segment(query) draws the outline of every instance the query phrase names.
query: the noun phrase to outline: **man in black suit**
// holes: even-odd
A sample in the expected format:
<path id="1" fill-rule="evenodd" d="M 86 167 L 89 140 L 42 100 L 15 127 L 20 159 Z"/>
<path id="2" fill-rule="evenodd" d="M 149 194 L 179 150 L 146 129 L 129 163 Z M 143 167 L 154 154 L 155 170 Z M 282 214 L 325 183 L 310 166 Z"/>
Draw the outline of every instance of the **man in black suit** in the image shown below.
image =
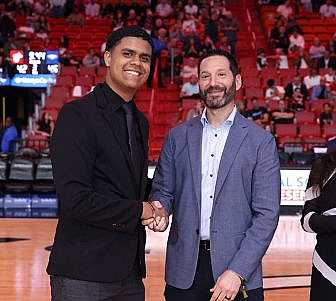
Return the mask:
<path id="1" fill-rule="evenodd" d="M 81 99 L 65 105 L 60 112 L 52 139 L 51 151 L 56 190 L 60 203 L 59 218 L 53 247 L 46 272 L 51 275 L 52 301 L 99 301 L 103 300 L 124 301 L 144 301 L 144 286 L 141 278 L 145 276 L 145 258 L 144 254 L 145 236 L 144 224 L 152 222 L 154 217 L 159 217 L 162 212 L 146 200 L 148 136 L 148 124 L 144 115 L 138 111 L 133 100 L 137 89 L 147 81 L 150 70 L 153 47 L 150 36 L 141 29 L 133 27 L 121 29 L 112 33 L 107 40 L 104 58 L 107 69 L 106 82 L 97 85 L 93 91 Z"/>
<path id="2" fill-rule="evenodd" d="M 289 83 L 285 88 L 285 97 L 290 98 L 288 99 L 292 98 L 293 95 L 295 90 L 298 89 L 299 89 L 301 94 L 303 95 L 303 99 L 306 100 L 309 96 L 309 92 L 306 86 L 302 81 L 300 76 L 298 74 L 296 77 L 295 75 L 293 82 Z"/>
<path id="3" fill-rule="evenodd" d="M 332 55 L 331 56 L 329 51 L 325 51 L 324 56 L 320 58 L 318 63 L 318 67 L 324 69 L 322 68 L 327 68 L 336 69 L 336 55 L 334 54 Z"/>

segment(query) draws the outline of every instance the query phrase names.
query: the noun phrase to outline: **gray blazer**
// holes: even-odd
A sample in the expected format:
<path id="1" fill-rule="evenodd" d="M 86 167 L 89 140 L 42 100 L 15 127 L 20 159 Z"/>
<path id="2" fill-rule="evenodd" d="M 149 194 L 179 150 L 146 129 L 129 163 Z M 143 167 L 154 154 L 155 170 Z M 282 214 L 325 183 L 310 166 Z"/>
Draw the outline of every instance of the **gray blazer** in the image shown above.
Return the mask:
<path id="1" fill-rule="evenodd" d="M 227 268 L 235 271 L 247 280 L 247 289 L 254 289 L 262 286 L 262 276 L 261 261 L 270 243 L 278 223 L 280 199 L 280 171 L 278 155 L 276 145 L 272 135 L 246 119 L 237 112 L 222 155 L 216 185 L 210 227 L 211 257 L 213 273 L 215 281 Z M 151 196 L 151 200 L 159 200 L 169 213 L 173 215 L 167 246 L 166 267 L 166 282 L 174 287 L 185 289 L 191 286 L 195 275 L 199 246 L 199 241 L 201 190 L 202 125 L 198 116 L 170 130 L 166 138 L 154 176 Z"/>

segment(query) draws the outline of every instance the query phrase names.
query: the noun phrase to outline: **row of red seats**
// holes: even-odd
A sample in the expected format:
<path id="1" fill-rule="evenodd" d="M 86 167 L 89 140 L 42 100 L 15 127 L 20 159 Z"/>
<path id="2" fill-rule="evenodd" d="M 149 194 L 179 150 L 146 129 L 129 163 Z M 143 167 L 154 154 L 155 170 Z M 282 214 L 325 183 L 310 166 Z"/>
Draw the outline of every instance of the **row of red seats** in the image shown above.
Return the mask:
<path id="1" fill-rule="evenodd" d="M 336 136 L 336 129 L 335 125 L 326 125 L 322 127 L 318 125 L 306 124 L 299 125 L 299 126 L 295 124 L 279 124 L 275 126 L 275 133 L 277 137 L 289 137 L 293 138 L 304 137 L 317 137 L 330 138 Z"/>

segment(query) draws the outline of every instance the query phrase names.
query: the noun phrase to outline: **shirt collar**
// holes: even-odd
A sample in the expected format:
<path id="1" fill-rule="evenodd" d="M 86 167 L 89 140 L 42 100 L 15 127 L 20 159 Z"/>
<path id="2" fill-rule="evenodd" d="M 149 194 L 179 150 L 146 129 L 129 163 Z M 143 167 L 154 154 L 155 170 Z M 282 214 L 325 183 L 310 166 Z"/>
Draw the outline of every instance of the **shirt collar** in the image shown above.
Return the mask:
<path id="1" fill-rule="evenodd" d="M 237 110 L 236 106 L 234 106 L 234 107 L 228 118 L 221 124 L 221 127 L 225 126 L 223 125 L 227 125 L 231 126 L 233 124 L 234 120 Z M 200 120 L 203 126 L 204 127 L 210 124 L 207 117 L 206 112 L 206 107 L 203 111 L 201 118 L 201 120 Z"/>
<path id="2" fill-rule="evenodd" d="M 113 110 L 115 111 L 119 109 L 123 105 L 128 102 L 126 102 L 119 94 L 117 94 L 106 82 L 102 83 L 102 84 L 105 95 L 107 96 L 108 100 L 112 106 Z M 134 103 L 134 99 L 130 102 Z M 133 103 L 132 105 L 134 105 Z"/>

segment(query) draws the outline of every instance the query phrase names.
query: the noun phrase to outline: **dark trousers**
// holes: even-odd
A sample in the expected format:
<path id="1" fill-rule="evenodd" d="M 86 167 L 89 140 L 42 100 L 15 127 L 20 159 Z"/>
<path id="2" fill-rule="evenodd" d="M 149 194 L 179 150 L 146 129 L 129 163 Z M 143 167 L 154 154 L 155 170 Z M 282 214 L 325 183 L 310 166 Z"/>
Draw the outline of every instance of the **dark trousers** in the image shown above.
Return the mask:
<path id="1" fill-rule="evenodd" d="M 213 276 L 210 256 L 210 252 L 200 248 L 196 272 L 194 280 L 192 286 L 188 289 L 179 289 L 169 285 L 166 285 L 165 292 L 165 297 L 166 301 L 210 301 L 212 294 L 210 290 L 215 284 Z M 257 289 L 248 291 L 248 299 L 243 299 L 242 295 L 239 293 L 235 299 L 235 301 L 264 301 L 263 291 L 262 287 Z"/>
<path id="2" fill-rule="evenodd" d="M 328 280 L 313 266 L 311 280 L 310 301 L 334 301 L 335 299 L 336 291 L 336 287 Z"/>
<path id="3" fill-rule="evenodd" d="M 108 283 L 92 282 L 72 279 L 60 276 L 52 276 L 50 277 L 52 301 L 145 301 L 145 294 L 144 285 L 140 276 L 139 273 L 134 271 L 127 279 L 118 282 Z"/>

